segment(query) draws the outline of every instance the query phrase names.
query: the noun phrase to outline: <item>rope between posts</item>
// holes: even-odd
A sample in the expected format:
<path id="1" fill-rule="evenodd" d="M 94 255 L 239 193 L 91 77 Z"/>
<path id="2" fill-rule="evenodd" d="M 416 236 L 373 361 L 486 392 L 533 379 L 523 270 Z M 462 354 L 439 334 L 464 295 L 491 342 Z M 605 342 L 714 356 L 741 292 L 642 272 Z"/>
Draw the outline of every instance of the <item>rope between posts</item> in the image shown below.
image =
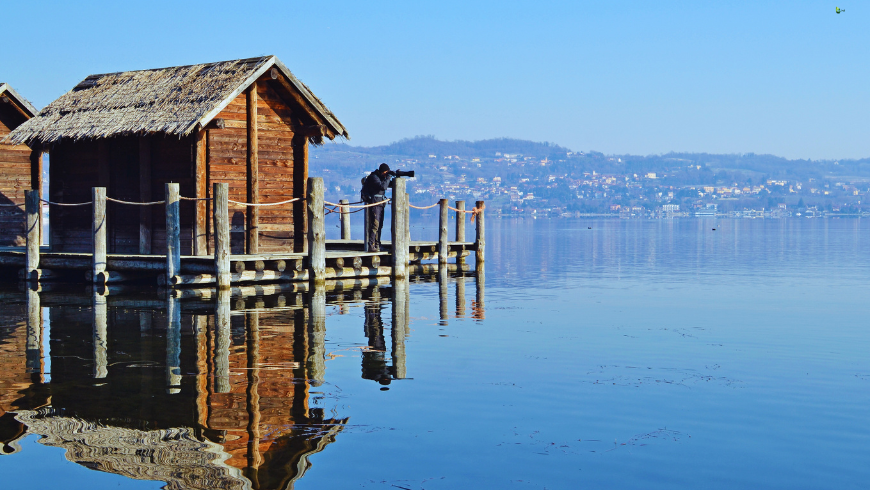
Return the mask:
<path id="1" fill-rule="evenodd" d="M 367 204 L 360 206 L 353 205 L 347 204 L 349 205 L 340 204 L 324 201 L 325 205 L 336 207 L 355 208 L 361 208 L 359 209 L 375 206 L 386 203 L 390 201 L 390 199 L 386 199 L 379 202 Z"/>
<path id="2" fill-rule="evenodd" d="M 17 204 L 11 203 L 13 204 L 0 204 L 0 207 L 17 207 L 24 206 L 24 204 Z"/>
<path id="3" fill-rule="evenodd" d="M 117 199 L 109 197 L 106 197 L 106 200 L 109 201 L 121 204 L 133 205 L 144 206 L 154 205 L 165 204 L 165 201 L 143 202 L 130 202 Z"/>
<path id="4" fill-rule="evenodd" d="M 210 201 L 214 199 L 212 198 L 193 198 L 181 196 L 179 196 L 180 201 L 181 200 L 194 201 Z"/>
<path id="5" fill-rule="evenodd" d="M 252 207 L 269 206 L 274 206 L 279 205 L 286 204 L 302 200 L 302 198 L 294 198 L 289 200 L 279 202 L 271 203 L 250 203 L 240 202 L 228 199 L 228 202 L 234 204 Z"/>
<path id="6" fill-rule="evenodd" d="M 52 202 L 44 199 L 40 199 L 40 201 L 46 203 L 50 205 L 65 206 L 80 206 L 91 205 L 94 201 L 90 201 L 81 203 L 64 203 Z"/>
<path id="7" fill-rule="evenodd" d="M 439 203 L 435 202 L 437 203 L 427 206 L 416 206 L 409 203 L 408 202 L 409 207 L 420 210 L 423 210 L 432 208 L 438 205 Z"/>

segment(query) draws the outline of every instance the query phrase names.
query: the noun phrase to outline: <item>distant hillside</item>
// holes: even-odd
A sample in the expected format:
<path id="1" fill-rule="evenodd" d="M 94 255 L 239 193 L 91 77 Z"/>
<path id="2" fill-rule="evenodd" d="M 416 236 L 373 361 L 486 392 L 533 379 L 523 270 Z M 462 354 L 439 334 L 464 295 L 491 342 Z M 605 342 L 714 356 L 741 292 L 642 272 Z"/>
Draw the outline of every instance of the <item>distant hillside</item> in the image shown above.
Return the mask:
<path id="1" fill-rule="evenodd" d="M 388 145 L 372 147 L 355 147 L 341 144 L 324 146 L 321 151 L 351 151 L 371 155 L 386 156 L 390 155 L 411 158 L 426 158 L 430 155 L 436 155 L 440 157 L 451 155 L 458 156 L 462 158 L 487 157 L 493 157 L 498 153 L 521 154 L 528 157 L 545 158 L 551 158 L 557 155 L 563 157 L 572 150 L 547 142 L 535 142 L 508 138 L 504 138 L 475 141 L 441 141 L 432 136 L 417 136 L 412 138 L 406 138 Z"/>

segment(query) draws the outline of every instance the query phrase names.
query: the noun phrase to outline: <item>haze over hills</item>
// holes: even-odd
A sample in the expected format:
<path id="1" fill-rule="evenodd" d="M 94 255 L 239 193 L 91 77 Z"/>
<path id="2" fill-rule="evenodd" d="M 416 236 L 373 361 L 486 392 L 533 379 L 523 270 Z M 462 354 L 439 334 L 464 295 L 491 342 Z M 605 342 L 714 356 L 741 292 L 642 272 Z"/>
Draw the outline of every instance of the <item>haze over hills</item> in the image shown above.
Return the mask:
<path id="1" fill-rule="evenodd" d="M 771 155 L 747 154 L 671 153 L 661 155 L 606 155 L 593 151 L 575 151 L 552 143 L 503 138 L 478 141 L 440 141 L 431 136 L 418 136 L 382 146 L 358 147 L 345 144 L 329 144 L 312 149 L 312 172 L 323 173 L 331 197 L 353 197 L 358 195 L 360 177 L 384 161 L 394 168 L 417 170 L 417 178 L 409 184 L 409 192 L 420 199 L 428 200 L 446 197 L 453 199 L 486 199 L 504 212 L 528 212 L 544 210 L 552 212 L 576 211 L 598 213 L 631 210 L 634 214 L 647 215 L 668 204 L 680 206 L 681 210 L 717 207 L 722 211 L 777 209 L 789 211 L 811 208 L 830 211 L 847 209 L 853 212 L 866 210 L 862 199 L 870 182 L 870 159 L 852 160 L 791 160 Z"/>

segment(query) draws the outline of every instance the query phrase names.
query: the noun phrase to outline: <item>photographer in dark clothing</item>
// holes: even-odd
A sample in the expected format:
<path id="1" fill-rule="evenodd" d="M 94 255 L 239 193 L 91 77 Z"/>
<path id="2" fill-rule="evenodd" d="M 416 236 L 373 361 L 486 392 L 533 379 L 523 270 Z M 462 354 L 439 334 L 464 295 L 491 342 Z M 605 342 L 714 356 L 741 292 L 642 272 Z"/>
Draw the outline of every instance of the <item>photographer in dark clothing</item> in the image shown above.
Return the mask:
<path id="1" fill-rule="evenodd" d="M 390 187 L 395 173 L 391 172 L 389 167 L 386 163 L 382 163 L 377 170 L 369 174 L 363 181 L 363 185 L 361 193 L 361 200 L 367 204 L 382 202 L 386 199 L 385 194 L 386 190 Z M 366 208 L 366 219 L 367 227 L 365 235 L 365 239 L 368 251 L 376 252 L 380 251 L 381 243 L 380 237 L 383 226 L 385 203 Z"/>

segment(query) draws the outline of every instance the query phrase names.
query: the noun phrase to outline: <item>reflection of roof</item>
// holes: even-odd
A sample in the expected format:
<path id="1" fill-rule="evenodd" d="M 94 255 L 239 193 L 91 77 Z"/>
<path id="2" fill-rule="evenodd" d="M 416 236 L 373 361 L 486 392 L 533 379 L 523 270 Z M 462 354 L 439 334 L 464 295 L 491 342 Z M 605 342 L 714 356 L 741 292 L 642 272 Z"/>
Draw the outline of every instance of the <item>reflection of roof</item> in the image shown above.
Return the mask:
<path id="1" fill-rule="evenodd" d="M 19 411 L 16 418 L 27 426 L 29 432 L 45 436 L 39 442 L 47 446 L 66 448 L 66 459 L 92 469 L 113 473 L 140 480 L 155 480 L 167 482 L 166 489 L 174 490 L 201 489 L 250 489 L 250 484 L 237 469 L 224 464 L 228 456 L 219 445 L 207 441 L 203 442 L 196 439 L 189 428 L 177 428 L 146 431 L 101 425 L 95 422 L 53 414 L 49 408 L 36 411 Z"/>

